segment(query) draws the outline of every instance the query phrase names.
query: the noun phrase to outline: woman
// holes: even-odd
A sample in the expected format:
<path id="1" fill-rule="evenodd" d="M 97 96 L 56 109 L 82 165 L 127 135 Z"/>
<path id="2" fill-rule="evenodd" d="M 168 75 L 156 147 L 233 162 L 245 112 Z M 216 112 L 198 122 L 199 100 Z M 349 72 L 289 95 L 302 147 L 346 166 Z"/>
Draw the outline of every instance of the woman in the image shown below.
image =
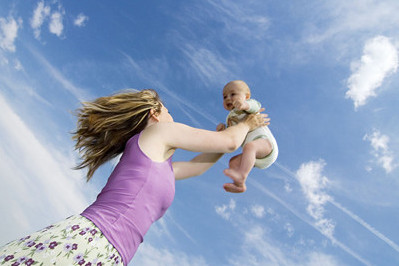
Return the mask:
<path id="1" fill-rule="evenodd" d="M 77 169 L 88 167 L 87 180 L 91 178 L 98 167 L 123 152 L 121 158 L 95 202 L 80 215 L 76 215 L 24 238 L 12 242 L 1 248 L 0 261 L 13 265 L 40 263 L 62 265 L 112 265 L 122 263 L 126 266 L 134 255 L 145 234 L 151 225 L 163 215 L 173 201 L 175 189 L 174 183 L 175 179 L 182 179 L 201 174 L 207 170 L 225 153 L 234 151 L 241 145 L 248 131 L 267 124 L 269 120 L 266 115 L 253 115 L 241 123 L 220 132 L 216 132 L 193 128 L 173 121 L 172 117 L 154 90 L 143 90 L 139 92 L 128 91 L 106 97 L 99 98 L 92 102 L 84 103 L 78 111 L 78 126 L 73 138 L 77 141 L 75 147 L 81 152 L 82 160 Z M 172 162 L 171 157 L 177 148 L 203 153 L 188 162 Z"/>

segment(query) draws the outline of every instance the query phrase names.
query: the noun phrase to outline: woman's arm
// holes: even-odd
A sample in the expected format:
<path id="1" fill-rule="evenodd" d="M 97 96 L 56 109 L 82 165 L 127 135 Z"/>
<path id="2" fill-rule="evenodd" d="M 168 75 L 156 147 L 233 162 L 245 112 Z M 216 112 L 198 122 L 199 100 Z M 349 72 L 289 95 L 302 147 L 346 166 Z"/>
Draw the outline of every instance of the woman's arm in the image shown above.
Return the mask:
<path id="1" fill-rule="evenodd" d="M 208 170 L 212 166 L 223 156 L 223 153 L 201 153 L 195 157 L 191 160 L 186 162 L 173 162 L 173 170 L 175 175 L 175 179 L 178 180 L 185 179 L 191 177 L 198 176 L 202 174 Z"/>
<path id="2" fill-rule="evenodd" d="M 145 129 L 140 137 L 139 144 L 141 148 L 152 160 L 159 161 L 163 161 L 170 157 L 174 150 L 178 148 L 194 152 L 215 153 L 228 153 L 233 151 L 240 147 L 248 131 L 256 128 L 260 126 L 267 125 L 269 120 L 265 114 L 259 114 L 255 115 L 249 115 L 245 121 L 234 126 L 230 127 L 223 131 L 217 132 L 195 128 L 180 123 L 170 122 L 159 122 Z"/>

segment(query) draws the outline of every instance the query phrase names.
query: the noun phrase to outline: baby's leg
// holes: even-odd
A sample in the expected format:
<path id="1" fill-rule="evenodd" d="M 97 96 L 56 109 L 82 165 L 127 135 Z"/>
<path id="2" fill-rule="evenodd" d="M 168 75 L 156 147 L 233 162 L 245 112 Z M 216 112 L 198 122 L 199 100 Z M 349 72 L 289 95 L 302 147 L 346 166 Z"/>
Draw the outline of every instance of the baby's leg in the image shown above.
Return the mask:
<path id="1" fill-rule="evenodd" d="M 238 193 L 246 191 L 245 181 L 249 173 L 253 167 L 257 158 L 263 158 L 270 154 L 272 150 L 272 146 L 269 140 L 265 139 L 257 139 L 244 145 L 243 152 L 240 156 L 239 167 L 235 166 L 237 165 L 238 158 L 236 159 L 233 156 L 232 160 L 235 159 L 234 161 L 230 163 L 230 168 L 225 170 L 224 174 L 230 177 L 234 181 L 233 183 L 225 184 L 224 187 L 226 191 Z"/>

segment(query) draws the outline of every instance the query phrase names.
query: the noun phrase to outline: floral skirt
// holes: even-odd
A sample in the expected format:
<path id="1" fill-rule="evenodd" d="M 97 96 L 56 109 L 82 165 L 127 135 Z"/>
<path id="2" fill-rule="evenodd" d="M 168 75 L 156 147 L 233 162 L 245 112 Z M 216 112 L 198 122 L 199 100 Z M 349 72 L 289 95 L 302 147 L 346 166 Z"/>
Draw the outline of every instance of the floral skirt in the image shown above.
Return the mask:
<path id="1" fill-rule="evenodd" d="M 112 245 L 95 225 L 88 219 L 80 215 L 76 215 L 70 217 L 65 220 L 47 227 L 44 229 L 18 240 L 11 242 L 0 248 L 0 265 L 10 265 L 14 266 L 21 265 L 88 265 L 122 265 L 122 260 L 120 254 Z"/>

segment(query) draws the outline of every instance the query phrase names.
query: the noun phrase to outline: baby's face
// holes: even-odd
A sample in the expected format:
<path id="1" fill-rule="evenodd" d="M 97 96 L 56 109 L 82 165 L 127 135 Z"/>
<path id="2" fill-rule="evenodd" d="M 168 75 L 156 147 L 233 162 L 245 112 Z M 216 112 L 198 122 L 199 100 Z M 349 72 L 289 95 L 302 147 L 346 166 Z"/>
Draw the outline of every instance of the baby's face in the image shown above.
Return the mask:
<path id="1" fill-rule="evenodd" d="M 238 84 L 230 84 L 223 89 L 223 105 L 226 110 L 230 111 L 234 109 L 233 102 L 238 101 L 242 102 L 249 98 L 249 94 L 247 92 L 246 88 L 243 87 Z"/>

